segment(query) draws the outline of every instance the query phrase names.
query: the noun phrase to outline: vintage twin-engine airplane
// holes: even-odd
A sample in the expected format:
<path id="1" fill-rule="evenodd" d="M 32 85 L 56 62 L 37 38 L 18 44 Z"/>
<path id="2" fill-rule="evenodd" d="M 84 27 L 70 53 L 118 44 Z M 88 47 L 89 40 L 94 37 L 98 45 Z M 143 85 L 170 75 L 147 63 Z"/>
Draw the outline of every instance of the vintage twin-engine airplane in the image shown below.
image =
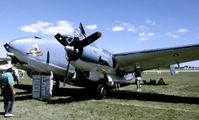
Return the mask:
<path id="1" fill-rule="evenodd" d="M 132 78 L 132 74 L 137 71 L 141 71 L 158 68 L 164 68 L 174 64 L 178 64 L 182 62 L 197 60 L 199 59 L 199 44 L 172 48 L 160 49 L 149 50 L 134 52 L 113 54 L 106 50 L 93 44 L 92 43 L 102 36 L 100 32 L 96 32 L 91 35 L 87 37 L 81 23 L 80 24 L 79 31 L 79 35 L 83 35 L 81 37 L 76 35 L 73 37 L 67 36 L 63 36 L 58 33 L 54 36 L 57 40 L 53 40 L 43 39 L 39 37 L 27 38 L 13 40 L 9 44 L 5 44 L 4 46 L 12 60 L 12 63 L 17 67 L 25 70 L 29 73 L 33 72 L 42 73 L 53 73 L 55 81 L 62 81 L 62 82 L 78 86 L 91 87 L 95 85 L 96 91 L 98 96 L 102 98 L 106 96 L 107 91 L 111 89 L 114 85 L 114 83 L 123 83 Z M 80 39 L 83 37 L 82 41 Z"/>

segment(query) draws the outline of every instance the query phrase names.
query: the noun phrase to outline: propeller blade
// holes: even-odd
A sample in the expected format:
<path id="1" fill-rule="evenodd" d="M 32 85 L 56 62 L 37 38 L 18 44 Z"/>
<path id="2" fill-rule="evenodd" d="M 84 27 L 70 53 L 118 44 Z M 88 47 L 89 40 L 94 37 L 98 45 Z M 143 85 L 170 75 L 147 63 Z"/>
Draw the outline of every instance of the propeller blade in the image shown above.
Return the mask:
<path id="1" fill-rule="evenodd" d="M 101 32 L 96 32 L 94 33 L 81 41 L 80 42 L 78 45 L 78 47 L 82 47 L 82 48 L 92 43 L 97 40 L 97 39 L 101 37 Z"/>
<path id="2" fill-rule="evenodd" d="M 68 43 L 66 39 L 65 40 L 65 36 L 64 38 L 61 34 L 57 33 L 54 37 L 64 46 L 68 45 Z"/>
<path id="3" fill-rule="evenodd" d="M 67 82 L 69 74 L 69 70 L 70 62 L 72 61 L 68 61 L 68 63 L 66 71 L 66 76 L 64 80 L 64 87 Z"/>

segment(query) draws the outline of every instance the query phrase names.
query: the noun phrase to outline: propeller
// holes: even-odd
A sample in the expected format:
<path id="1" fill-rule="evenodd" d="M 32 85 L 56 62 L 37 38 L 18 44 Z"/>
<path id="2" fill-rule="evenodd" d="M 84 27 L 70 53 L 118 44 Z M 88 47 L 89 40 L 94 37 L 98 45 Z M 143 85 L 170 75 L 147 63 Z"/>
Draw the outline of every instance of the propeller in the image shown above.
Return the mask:
<path id="1" fill-rule="evenodd" d="M 73 39 L 70 37 L 60 35 L 62 34 L 57 33 L 54 37 L 64 46 L 68 45 L 69 43 L 67 39 L 71 39 L 69 38 Z"/>
<path id="2" fill-rule="evenodd" d="M 87 37 L 86 38 L 86 34 L 83 27 L 81 23 L 80 22 L 79 28 L 81 33 L 80 33 L 83 37 L 85 39 L 81 40 L 80 41 L 79 37 L 74 37 L 74 38 L 66 36 L 62 36 L 62 35 L 58 33 L 54 36 L 60 44 L 62 44 L 65 48 L 66 53 L 67 51 L 68 64 L 66 70 L 66 76 L 64 80 L 64 83 L 66 83 L 68 79 L 69 73 L 69 68 L 71 61 L 75 61 L 81 57 L 83 50 L 83 48 L 89 45 L 94 42 L 99 38 L 101 37 L 101 32 L 96 32 Z"/>
<path id="3" fill-rule="evenodd" d="M 70 42 L 68 41 L 70 37 L 64 36 L 60 35 L 62 34 L 57 33 L 55 36 L 55 37 L 60 43 L 61 44 L 66 47 L 65 48 L 65 49 L 67 53 L 68 59 L 70 61 L 75 61 L 80 57 L 83 50 L 83 48 L 97 40 L 100 36 L 101 38 L 101 32 L 96 32 L 91 35 L 82 40 L 81 41 L 78 37 L 74 37 L 72 41 L 73 42 Z"/>
<path id="4" fill-rule="evenodd" d="M 81 48 L 85 47 L 90 44 L 97 40 L 100 36 L 101 38 L 101 32 L 96 32 L 91 35 L 87 37 L 81 41 L 80 40 L 79 47 L 83 47 Z"/>

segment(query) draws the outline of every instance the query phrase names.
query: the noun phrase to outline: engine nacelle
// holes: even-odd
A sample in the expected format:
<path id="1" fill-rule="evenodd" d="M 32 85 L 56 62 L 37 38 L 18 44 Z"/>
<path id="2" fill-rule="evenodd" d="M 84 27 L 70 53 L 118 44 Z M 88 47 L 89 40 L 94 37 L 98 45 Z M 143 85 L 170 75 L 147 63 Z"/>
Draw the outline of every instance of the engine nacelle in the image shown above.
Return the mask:
<path id="1" fill-rule="evenodd" d="M 125 78 L 120 76 L 109 74 L 107 74 L 107 78 L 108 78 L 107 84 L 109 87 L 113 87 L 114 86 L 114 82 L 124 83 L 126 80 Z"/>
<path id="2" fill-rule="evenodd" d="M 104 74 L 103 74 L 99 72 L 89 72 L 87 79 L 88 79 L 92 81 L 98 81 L 104 78 Z"/>
<path id="3" fill-rule="evenodd" d="M 113 61 L 111 53 L 108 52 L 99 47 L 94 46 L 90 45 L 92 46 L 88 46 L 83 49 L 83 51 L 82 55 L 80 59 L 84 61 L 98 64 L 108 66 L 113 67 Z"/>

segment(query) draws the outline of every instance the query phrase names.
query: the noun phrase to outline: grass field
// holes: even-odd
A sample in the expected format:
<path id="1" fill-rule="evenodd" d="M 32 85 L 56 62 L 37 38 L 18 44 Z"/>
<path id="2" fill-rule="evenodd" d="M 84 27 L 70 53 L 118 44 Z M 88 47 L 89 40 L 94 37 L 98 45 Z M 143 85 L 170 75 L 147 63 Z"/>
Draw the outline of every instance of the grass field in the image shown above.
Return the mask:
<path id="1" fill-rule="evenodd" d="M 143 75 L 143 79 L 149 81 L 150 78 L 158 80 L 162 77 L 168 85 L 142 85 L 142 93 L 136 93 L 136 86 L 133 84 L 122 88 L 118 91 L 112 92 L 112 94 L 109 98 L 101 100 L 94 100 L 94 92 L 88 89 L 81 88 L 69 86 L 61 87 L 60 91 L 55 94 L 50 103 L 46 101 L 31 99 L 31 85 L 32 81 L 28 77 L 23 81 L 21 85 L 16 88 L 17 93 L 16 100 L 13 113 L 16 116 L 12 118 L 4 118 L 3 107 L 3 101 L 1 96 L 0 99 L 0 120 L 8 120 L 6 119 L 15 120 L 68 120 L 72 119 L 91 120 L 152 120 L 156 119 L 163 120 L 199 120 L 199 73 L 180 73 L 174 76 L 171 76 L 170 73 L 162 73 L 160 76 L 156 73 L 147 72 L 149 73 Z"/>

